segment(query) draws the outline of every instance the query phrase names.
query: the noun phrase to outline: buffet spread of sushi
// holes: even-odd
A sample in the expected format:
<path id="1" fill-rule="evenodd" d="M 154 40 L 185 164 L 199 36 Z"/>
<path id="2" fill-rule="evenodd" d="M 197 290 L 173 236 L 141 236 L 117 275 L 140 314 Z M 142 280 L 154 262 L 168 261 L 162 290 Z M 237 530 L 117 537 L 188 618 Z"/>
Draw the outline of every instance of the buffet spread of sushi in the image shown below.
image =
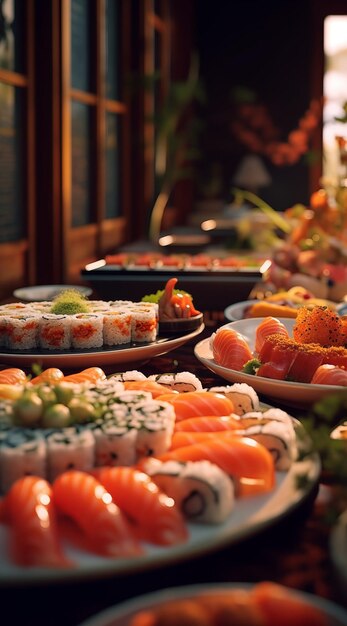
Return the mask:
<path id="1" fill-rule="evenodd" d="M 167 547 L 188 542 L 192 525 L 222 525 L 234 512 L 240 500 L 271 493 L 275 489 L 278 473 L 286 473 L 297 459 L 299 446 L 293 419 L 284 410 L 261 407 L 256 392 L 245 383 L 203 389 L 201 382 L 194 374 L 186 372 L 148 376 L 134 369 L 107 377 L 101 368 L 91 367 L 74 374 L 65 375 L 58 368 L 49 368 L 30 378 L 20 368 L 9 368 L 0 372 L 0 515 L 2 532 L 8 533 L 7 549 L 9 561 L 20 567 L 72 568 L 76 565 L 66 555 L 61 542 L 66 520 L 78 531 L 83 550 L 106 557 L 128 558 L 145 554 L 148 545 Z"/>
<path id="2" fill-rule="evenodd" d="M 232 271 L 236 271 L 252 269 L 259 269 L 267 257 L 263 256 L 245 255 L 226 254 L 217 256 L 205 253 L 193 254 L 171 254 L 167 255 L 153 252 L 139 253 L 119 252 L 119 253 L 107 255 L 104 260 L 106 265 L 115 269 L 138 270 L 143 269 L 156 271 L 157 270 L 189 271 L 214 271 L 219 270 Z"/>
<path id="3" fill-rule="evenodd" d="M 280 319 L 270 316 L 261 319 L 256 329 L 254 350 L 252 350 L 246 338 L 229 325 L 218 328 L 209 340 L 215 362 L 222 367 L 272 379 L 324 385 L 347 386 L 347 318 L 339 314 L 327 306 L 317 305 L 311 308 L 303 306 L 297 312 L 293 328 L 293 336 L 290 337 L 288 330 Z"/>

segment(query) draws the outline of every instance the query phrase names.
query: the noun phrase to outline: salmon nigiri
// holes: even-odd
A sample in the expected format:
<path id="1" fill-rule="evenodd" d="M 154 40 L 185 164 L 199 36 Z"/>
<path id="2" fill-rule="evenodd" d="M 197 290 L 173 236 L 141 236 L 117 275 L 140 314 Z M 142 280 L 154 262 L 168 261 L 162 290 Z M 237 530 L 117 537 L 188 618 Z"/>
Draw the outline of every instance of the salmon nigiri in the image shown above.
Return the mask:
<path id="1" fill-rule="evenodd" d="M 311 380 L 311 384 L 335 385 L 342 386 L 347 386 L 347 371 L 339 367 L 329 364 L 323 364 L 318 367 L 315 372 Z"/>
<path id="2" fill-rule="evenodd" d="M 214 359 L 217 364 L 224 367 L 238 371 L 241 371 L 246 362 L 253 358 L 251 350 L 245 338 L 239 333 L 233 329 L 229 328 L 221 327 L 211 336 L 210 343 Z"/>
<path id="3" fill-rule="evenodd" d="M 213 440 L 203 441 L 166 452 L 158 457 L 160 461 L 174 460 L 183 462 L 188 461 L 196 461 L 205 459 L 217 465 L 235 480 L 237 494 L 241 496 L 267 492 L 274 487 L 275 478 L 273 457 L 269 451 L 261 444 L 249 438 L 241 436 L 232 436 L 228 438 L 223 439 L 215 437 Z"/>
<path id="4" fill-rule="evenodd" d="M 0 371 L 0 383 L 11 384 L 22 384 L 26 382 L 27 376 L 23 370 L 19 368 L 8 368 Z"/>
<path id="5" fill-rule="evenodd" d="M 162 492 L 147 474 L 133 467 L 117 466 L 119 467 L 104 467 L 93 470 L 93 474 L 111 495 L 115 503 L 137 524 L 142 537 L 153 543 L 161 545 L 172 545 L 184 542 L 188 537 L 188 532 L 182 515 L 171 498 Z"/>
<path id="6" fill-rule="evenodd" d="M 171 446 L 170 451 L 184 446 L 190 445 L 204 441 L 213 439 L 217 438 L 227 438 L 231 436 L 237 436 L 236 431 L 225 430 L 221 431 L 210 432 L 202 431 L 188 431 L 174 432 L 171 442 Z"/>
<path id="7" fill-rule="evenodd" d="M 184 419 L 175 423 L 175 427 L 174 428 L 175 432 L 210 432 L 236 430 L 236 429 L 240 428 L 240 420 L 230 415 L 221 416 L 215 415 L 209 416 L 197 416 Z"/>
<path id="8" fill-rule="evenodd" d="M 190 417 L 217 415 L 224 416 L 233 413 L 234 407 L 232 401 L 222 394 L 205 391 L 195 391 L 179 394 L 166 394 L 158 398 L 163 399 L 173 405 L 175 412 L 177 422 Z"/>
<path id="9" fill-rule="evenodd" d="M 58 476 L 52 485 L 54 501 L 59 512 L 73 519 L 83 531 L 91 546 L 96 552 L 105 556 L 119 557 L 139 555 L 142 551 L 133 535 L 130 525 L 122 512 L 112 499 L 111 495 L 96 478 L 82 471 L 76 470 L 70 470 Z"/>
<path id="10" fill-rule="evenodd" d="M 60 369 L 55 367 L 51 367 L 44 370 L 39 374 L 31 379 L 30 382 L 35 385 L 35 384 L 46 383 L 51 383 L 53 384 L 58 382 L 64 378 L 64 374 Z"/>
<path id="11" fill-rule="evenodd" d="M 264 342 L 267 337 L 274 334 L 281 335 L 285 337 L 289 336 L 288 330 L 286 329 L 285 325 L 276 318 L 269 316 L 261 321 L 256 330 L 255 339 L 255 351 L 258 355 L 261 350 Z"/>
<path id="12" fill-rule="evenodd" d="M 87 368 L 81 371 L 74 374 L 70 374 L 65 376 L 60 380 L 76 383 L 81 383 L 85 382 L 96 383 L 102 380 L 106 379 L 106 374 L 100 367 L 94 366 L 93 367 Z"/>
<path id="13" fill-rule="evenodd" d="M 42 478 L 34 476 L 26 476 L 17 480 L 12 486 L 3 501 L 5 520 L 9 521 L 11 530 L 11 540 L 10 548 L 13 559 L 17 564 L 24 566 L 58 567 L 71 565 L 63 554 L 58 540 L 56 514 L 52 499 L 52 490 L 50 484 Z"/>
<path id="14" fill-rule="evenodd" d="M 145 379 L 147 380 L 129 381 L 124 381 L 124 389 L 127 390 L 143 391 L 147 391 L 151 393 L 153 398 L 156 399 L 157 397 L 168 393 L 168 388 L 155 381 Z M 170 390 L 170 394 L 177 395 L 178 392 Z"/>

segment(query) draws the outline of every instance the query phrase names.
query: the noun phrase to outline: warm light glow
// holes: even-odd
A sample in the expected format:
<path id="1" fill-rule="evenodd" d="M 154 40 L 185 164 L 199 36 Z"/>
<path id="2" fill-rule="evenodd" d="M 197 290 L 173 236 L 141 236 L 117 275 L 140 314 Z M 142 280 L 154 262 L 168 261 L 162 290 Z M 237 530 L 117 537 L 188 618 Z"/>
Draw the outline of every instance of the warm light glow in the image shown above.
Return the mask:
<path id="1" fill-rule="evenodd" d="M 47 507 L 41 504 L 38 504 L 35 509 L 36 515 L 40 521 L 40 524 L 42 528 L 48 528 L 50 524 L 50 521 L 48 512 Z"/>
<path id="2" fill-rule="evenodd" d="M 106 265 L 106 260 L 104 259 L 87 264 L 85 267 L 85 269 L 89 271 L 92 270 L 97 269 Z"/>
<path id="3" fill-rule="evenodd" d="M 270 268 L 271 264 L 271 260 L 269 259 L 267 259 L 261 266 L 259 269 L 260 273 L 264 273 Z"/>
<path id="4" fill-rule="evenodd" d="M 173 244 L 174 240 L 172 236 L 170 235 L 165 235 L 167 236 L 160 237 L 159 240 L 159 245 L 165 247 L 163 246 L 168 246 Z"/>
<path id="5" fill-rule="evenodd" d="M 209 220 L 207 220 L 201 223 L 201 229 L 205 231 L 208 231 L 216 229 L 217 224 L 215 220 L 211 219 Z"/>
<path id="6" fill-rule="evenodd" d="M 329 15 L 324 22 L 324 38 L 325 70 L 323 85 L 324 104 L 323 111 L 323 175 L 335 183 L 338 175 L 339 162 L 337 146 L 335 136 L 346 134 L 346 124 L 336 121 L 335 117 L 343 117 L 343 105 L 347 100 L 347 16 L 341 15 Z"/>

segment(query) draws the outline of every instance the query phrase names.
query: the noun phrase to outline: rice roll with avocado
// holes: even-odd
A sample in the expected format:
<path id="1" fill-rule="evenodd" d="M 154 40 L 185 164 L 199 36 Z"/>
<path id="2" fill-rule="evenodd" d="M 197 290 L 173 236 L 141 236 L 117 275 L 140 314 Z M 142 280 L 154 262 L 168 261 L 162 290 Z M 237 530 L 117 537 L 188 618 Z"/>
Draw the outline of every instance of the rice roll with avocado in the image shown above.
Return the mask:
<path id="1" fill-rule="evenodd" d="M 209 391 L 222 394 L 231 400 L 234 406 L 234 414 L 241 416 L 250 411 L 259 411 L 259 398 L 255 390 L 249 385 L 245 383 L 234 383 L 233 385 L 229 385 L 209 388 Z"/>

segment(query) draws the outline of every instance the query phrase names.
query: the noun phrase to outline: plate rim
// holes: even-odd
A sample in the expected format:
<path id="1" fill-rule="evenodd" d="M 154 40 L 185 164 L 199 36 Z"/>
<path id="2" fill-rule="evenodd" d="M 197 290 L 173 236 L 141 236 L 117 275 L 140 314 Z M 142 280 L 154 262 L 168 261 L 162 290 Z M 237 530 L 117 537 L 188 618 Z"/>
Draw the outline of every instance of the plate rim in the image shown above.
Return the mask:
<path id="1" fill-rule="evenodd" d="M 119 560 L 115 559 L 98 559 L 96 564 L 63 570 L 56 569 L 32 568 L 27 569 L 16 567 L 12 567 L 12 576 L 6 575 L 6 567 L 2 573 L 0 563 L 0 588 L 17 587 L 24 584 L 28 586 L 58 584 L 74 581 L 94 580 L 140 573 L 183 562 L 187 559 L 207 555 L 221 549 L 226 546 L 230 547 L 255 536 L 283 519 L 295 510 L 309 497 L 316 487 L 320 475 L 321 467 L 320 456 L 315 452 L 310 452 L 305 458 L 295 462 L 287 472 L 276 472 L 277 482 L 279 474 L 282 479 L 276 489 L 266 494 L 255 496 L 253 502 L 256 506 L 256 510 L 247 514 L 245 519 L 239 520 L 235 528 L 231 527 L 235 515 L 232 511 L 228 520 L 223 524 L 214 526 L 210 524 L 211 532 L 207 529 L 208 541 L 203 527 L 202 534 L 190 544 L 181 544 L 168 549 L 156 549 L 151 546 L 152 552 L 139 558 Z M 301 489 L 295 484 L 296 476 L 302 472 L 306 473 L 310 478 Z M 293 418 L 297 428 L 302 428 L 309 442 L 309 436 L 300 422 Z M 270 506 L 275 507 L 275 511 L 271 516 L 267 510 Z M 260 404 L 265 409 L 272 406 L 265 403 Z M 188 527 L 191 531 L 195 526 L 188 523 Z M 280 497 L 280 503 L 276 502 Z"/>
<path id="2" fill-rule="evenodd" d="M 92 294 L 92 288 L 88 286 L 84 285 L 47 284 L 48 285 L 37 285 L 27 286 L 16 288 L 13 292 L 13 296 L 21 300 L 28 302 L 31 301 L 22 295 L 26 292 L 33 292 L 37 290 L 44 290 L 57 289 L 61 290 L 66 289 L 76 289 L 83 293 L 85 296 Z M 48 298 L 49 302 L 51 300 Z"/>
<path id="3" fill-rule="evenodd" d="M 223 582 L 207 582 L 196 584 L 171 586 L 145 593 L 132 597 L 98 612 L 79 623 L 78 626 L 129 626 L 129 619 L 134 616 L 137 612 L 153 607 L 158 606 L 170 600 L 177 600 L 193 598 L 198 594 L 204 593 L 211 594 L 222 593 L 229 590 L 242 590 L 249 591 L 259 583 L 255 582 Z M 301 599 L 311 606 L 314 606 L 322 611 L 325 616 L 332 619 L 337 620 L 336 626 L 342 626 L 346 623 L 347 615 L 347 610 L 333 601 L 317 595 L 297 589 L 288 587 L 280 583 L 276 583 L 290 591 L 296 598 Z"/>

